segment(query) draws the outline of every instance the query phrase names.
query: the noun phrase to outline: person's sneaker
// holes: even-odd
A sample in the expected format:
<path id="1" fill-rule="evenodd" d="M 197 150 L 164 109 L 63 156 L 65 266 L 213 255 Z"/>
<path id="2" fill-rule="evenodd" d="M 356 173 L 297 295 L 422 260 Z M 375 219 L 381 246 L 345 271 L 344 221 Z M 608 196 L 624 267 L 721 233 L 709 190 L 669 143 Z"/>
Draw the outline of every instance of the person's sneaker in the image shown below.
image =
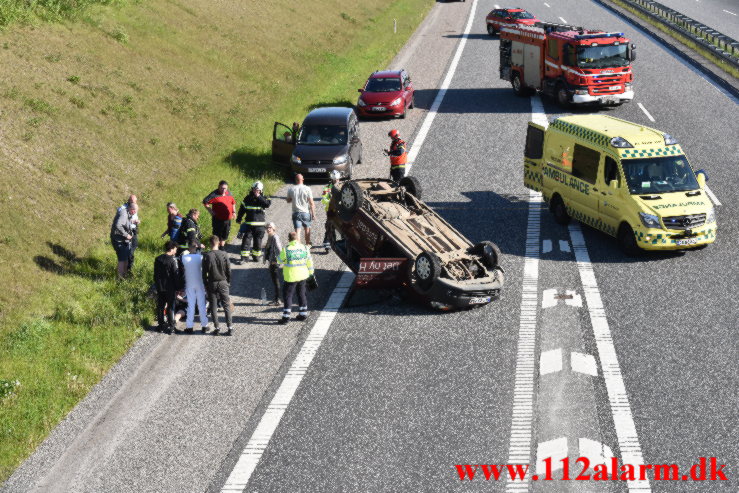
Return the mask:
<path id="1" fill-rule="evenodd" d="M 170 325 L 163 330 L 163 332 L 169 335 L 171 335 L 174 331 L 174 330 Z"/>
<path id="2" fill-rule="evenodd" d="M 203 326 L 205 327 L 201 327 L 201 332 L 202 334 L 206 334 L 208 331 L 210 327 L 208 326 Z"/>
<path id="3" fill-rule="evenodd" d="M 231 336 L 233 332 L 233 331 L 232 327 L 228 327 L 226 332 L 223 334 L 226 336 Z"/>
<path id="4" fill-rule="evenodd" d="M 245 263 L 246 261 L 246 257 L 241 256 L 238 260 L 236 260 L 237 265 L 241 265 Z"/>
<path id="5" fill-rule="evenodd" d="M 299 314 L 296 318 L 297 321 L 303 321 L 307 319 L 308 317 L 305 315 Z"/>
<path id="6" fill-rule="evenodd" d="M 217 336 L 220 332 L 220 328 L 214 328 L 214 329 L 211 333 L 211 335 Z"/>
<path id="7" fill-rule="evenodd" d="M 186 327 L 184 330 L 185 333 L 193 333 L 194 330 L 193 327 Z"/>
<path id="8" fill-rule="evenodd" d="M 324 242 L 323 247 L 328 250 L 330 247 L 330 243 L 325 243 Z"/>
<path id="9" fill-rule="evenodd" d="M 288 324 L 290 319 L 285 317 L 281 317 L 277 324 L 284 325 Z"/>
<path id="10" fill-rule="evenodd" d="M 274 300 L 267 305 L 269 306 L 279 306 L 281 304 L 279 299 L 275 300 Z"/>

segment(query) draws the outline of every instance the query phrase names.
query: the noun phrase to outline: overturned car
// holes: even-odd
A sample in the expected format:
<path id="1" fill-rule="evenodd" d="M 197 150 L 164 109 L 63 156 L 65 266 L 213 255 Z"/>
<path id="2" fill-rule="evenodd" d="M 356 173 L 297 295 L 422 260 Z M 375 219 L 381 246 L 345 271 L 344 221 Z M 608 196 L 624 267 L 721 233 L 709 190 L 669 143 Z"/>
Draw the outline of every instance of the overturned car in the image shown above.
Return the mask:
<path id="1" fill-rule="evenodd" d="M 500 251 L 494 243 L 486 241 L 474 245 L 421 200 L 422 190 L 419 182 L 415 177 L 407 176 L 397 185 L 386 179 L 343 180 L 334 192 L 329 206 L 327 228 L 332 249 L 354 273 L 359 273 L 362 258 L 406 259 L 397 282 L 422 302 L 443 310 L 470 308 L 486 304 L 499 298 L 504 279 L 503 270 L 499 265 Z"/>

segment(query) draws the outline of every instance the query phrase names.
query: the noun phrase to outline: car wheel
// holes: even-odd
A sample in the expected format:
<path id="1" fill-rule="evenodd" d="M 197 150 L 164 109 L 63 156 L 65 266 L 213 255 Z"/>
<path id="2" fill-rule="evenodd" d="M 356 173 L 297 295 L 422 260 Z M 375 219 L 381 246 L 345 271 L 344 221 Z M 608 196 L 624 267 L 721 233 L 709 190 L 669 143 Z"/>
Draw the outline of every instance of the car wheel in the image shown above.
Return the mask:
<path id="1" fill-rule="evenodd" d="M 414 109 L 415 107 L 415 103 L 414 98 L 415 98 L 414 94 L 411 98 L 411 103 L 410 101 L 409 109 Z"/>
<path id="2" fill-rule="evenodd" d="M 339 211 L 342 219 L 348 222 L 352 218 L 356 211 L 360 209 L 364 201 L 364 196 L 361 187 L 356 182 L 350 181 L 346 181 L 342 187 L 340 195 Z"/>
<path id="3" fill-rule="evenodd" d="M 519 75 L 517 71 L 513 75 L 511 82 L 514 92 L 517 96 L 522 97 L 527 96 L 529 91 L 524 87 Z"/>
<path id="4" fill-rule="evenodd" d="M 499 265 L 501 254 L 499 247 L 491 241 L 484 241 L 474 246 L 472 250 L 472 253 L 481 257 L 484 265 L 489 269 L 493 269 Z"/>
<path id="5" fill-rule="evenodd" d="M 636 241 L 635 235 L 632 228 L 628 224 L 624 223 L 620 227 L 618 231 L 617 238 L 620 247 L 623 253 L 631 257 L 638 255 L 641 251 Z"/>
<path id="6" fill-rule="evenodd" d="M 417 283 L 421 289 L 426 291 L 430 289 L 439 276 L 441 271 L 441 263 L 438 257 L 434 254 L 427 251 L 423 251 L 416 257 L 414 264 L 414 276 Z"/>
<path id="7" fill-rule="evenodd" d="M 487 31 L 490 36 L 493 37 L 497 34 L 496 33 L 494 26 L 492 24 L 488 24 L 487 27 Z"/>
<path id="8" fill-rule="evenodd" d="M 405 119 L 406 117 L 407 109 L 404 104 L 404 109 L 402 113 L 399 116 L 400 119 Z"/>
<path id="9" fill-rule="evenodd" d="M 559 195 L 555 195 L 552 199 L 550 209 L 554 216 L 556 222 L 561 225 L 566 225 L 570 223 L 571 218 L 567 211 L 566 207 L 563 201 Z"/>
<path id="10" fill-rule="evenodd" d="M 412 176 L 405 176 L 400 180 L 399 185 L 405 188 L 408 193 L 409 193 L 418 199 L 422 199 L 422 187 L 420 181 L 416 177 Z"/>
<path id="11" fill-rule="evenodd" d="M 568 107 L 570 103 L 568 94 L 566 89 L 564 85 L 560 83 L 557 86 L 556 92 L 557 96 L 557 100 L 561 107 Z"/>

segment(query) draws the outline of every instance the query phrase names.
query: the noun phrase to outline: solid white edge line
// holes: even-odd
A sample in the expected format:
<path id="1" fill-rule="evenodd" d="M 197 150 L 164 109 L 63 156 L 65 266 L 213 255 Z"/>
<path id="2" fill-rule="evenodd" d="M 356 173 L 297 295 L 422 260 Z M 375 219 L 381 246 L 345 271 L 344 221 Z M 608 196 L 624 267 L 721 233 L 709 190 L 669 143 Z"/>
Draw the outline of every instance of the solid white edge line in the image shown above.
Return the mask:
<path id="1" fill-rule="evenodd" d="M 725 9 L 723 9 L 723 11 L 732 15 L 737 16 L 737 14 L 733 12 L 729 11 Z"/>
<path id="2" fill-rule="evenodd" d="M 583 234 L 578 223 L 574 222 L 569 225 L 570 237 L 587 305 L 608 397 L 620 450 L 622 463 L 637 466 L 644 464 L 643 457 L 634 421 L 611 333 L 600 293 Z M 641 492 L 639 493 L 651 492 L 650 481 L 647 479 L 643 481 L 628 481 L 628 489 L 630 493 Z"/>
<path id="3" fill-rule="evenodd" d="M 408 162 L 405 169 L 405 175 L 409 174 L 414 162 L 420 151 L 447 91 L 450 85 L 468 38 L 474 20 L 474 16 L 478 0 L 474 0 L 472 5 L 466 26 L 446 75 L 442 83 L 429 111 L 424 120 L 421 127 L 412 144 L 407 159 Z"/>
<path id="4" fill-rule="evenodd" d="M 713 202 L 716 206 L 721 206 L 722 204 L 715 195 L 710 188 L 706 185 L 704 188 L 709 197 Z"/>
<path id="5" fill-rule="evenodd" d="M 652 116 L 643 105 L 641 102 L 637 103 L 638 106 L 648 118 L 650 121 L 655 122 L 655 120 Z"/>
<path id="6" fill-rule="evenodd" d="M 548 3 L 544 2 L 544 5 L 549 8 L 551 8 L 551 7 Z"/>
<path id="7" fill-rule="evenodd" d="M 339 280 L 295 359 L 283 379 L 276 393 L 259 422 L 222 489 L 221 492 L 243 492 L 269 443 L 297 389 L 317 352 L 354 280 L 354 273 L 345 269 Z"/>

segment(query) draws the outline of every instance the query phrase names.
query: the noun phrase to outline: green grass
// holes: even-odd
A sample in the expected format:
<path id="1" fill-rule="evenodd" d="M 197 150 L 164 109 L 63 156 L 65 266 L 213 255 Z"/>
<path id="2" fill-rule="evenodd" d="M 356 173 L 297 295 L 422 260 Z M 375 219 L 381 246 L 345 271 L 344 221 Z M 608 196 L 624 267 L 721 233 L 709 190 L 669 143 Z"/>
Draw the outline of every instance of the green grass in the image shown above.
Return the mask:
<path id="1" fill-rule="evenodd" d="M 432 5 L 426 0 L 371 0 L 355 5 L 339 0 L 316 0 L 315 10 L 298 9 L 292 0 L 273 0 L 246 18 L 236 10 L 213 11 L 211 0 L 152 0 L 135 5 L 124 2 L 75 2 L 84 7 L 84 22 L 10 28 L 6 32 L 8 48 L 0 52 L 1 67 L 10 74 L 0 88 L 3 103 L 4 139 L 18 150 L 0 181 L 0 217 L 4 218 L 0 241 L 0 280 L 5 288 L 0 295 L 0 393 L 0 481 L 4 480 L 125 352 L 152 321 L 153 305 L 146 295 L 166 221 L 164 203 L 173 199 L 184 211 L 196 205 L 223 178 L 240 197 L 254 179 L 262 179 L 271 194 L 283 183 L 272 168 L 269 155 L 272 123 L 299 121 L 313 106 L 356 100 L 356 90 L 370 71 L 385 67 Z M 115 255 L 105 241 L 115 209 L 129 192 L 137 192 L 141 206 L 142 230 L 133 278 L 121 283 L 114 281 Z M 30 10 L 38 19 L 76 18 L 81 12 L 36 10 L 63 2 L 36 2 Z M 0 5 L 0 23 L 7 18 L 9 5 L 28 5 L 20 2 Z M 127 35 L 125 43 L 110 37 L 117 30 Z M 397 36 L 392 34 L 393 18 L 400 19 Z M 209 231 L 209 217 L 203 214 L 202 230 Z M 43 74 L 34 69 L 40 59 L 45 64 Z M 121 3 L 122 9 L 94 4 Z M 280 18 L 280 28 L 270 22 Z"/>

